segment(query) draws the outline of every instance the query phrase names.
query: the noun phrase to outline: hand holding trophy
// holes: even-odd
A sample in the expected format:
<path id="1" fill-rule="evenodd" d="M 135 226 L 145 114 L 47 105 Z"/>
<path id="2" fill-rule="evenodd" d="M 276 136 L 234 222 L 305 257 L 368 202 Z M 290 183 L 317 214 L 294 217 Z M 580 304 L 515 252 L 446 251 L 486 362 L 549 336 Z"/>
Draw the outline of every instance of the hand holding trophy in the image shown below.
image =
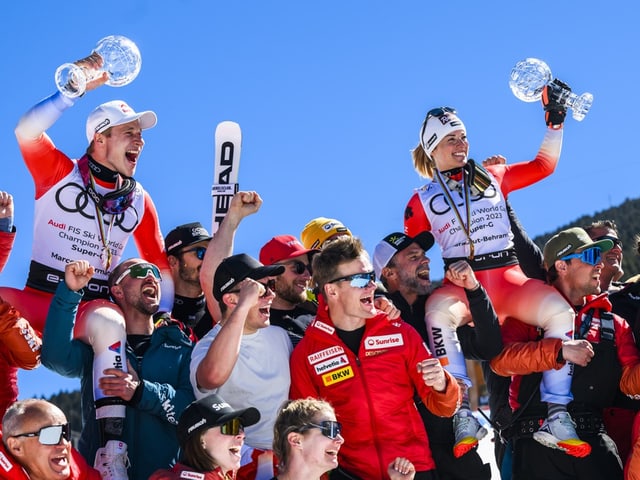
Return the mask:
<path id="1" fill-rule="evenodd" d="M 61 93 L 71 98 L 83 95 L 87 88 L 87 84 L 107 72 L 108 77 L 106 85 L 117 87 L 129 84 L 136 78 L 141 68 L 141 56 L 138 48 L 134 42 L 123 36 L 112 35 L 101 39 L 90 56 L 75 63 L 65 63 L 56 69 L 55 78 L 56 86 Z"/>
<path id="2" fill-rule="evenodd" d="M 574 93 L 569 89 L 562 86 L 562 82 L 552 79 L 551 71 L 547 64 L 541 60 L 534 58 L 528 58 L 517 63 L 511 71 L 509 85 L 514 95 L 519 99 L 526 102 L 532 102 L 540 99 L 545 86 L 553 89 L 558 103 L 570 108 L 573 110 L 573 118 L 578 121 L 583 120 L 592 105 L 593 99 L 593 95 L 589 93 L 584 93 L 579 96 Z"/>

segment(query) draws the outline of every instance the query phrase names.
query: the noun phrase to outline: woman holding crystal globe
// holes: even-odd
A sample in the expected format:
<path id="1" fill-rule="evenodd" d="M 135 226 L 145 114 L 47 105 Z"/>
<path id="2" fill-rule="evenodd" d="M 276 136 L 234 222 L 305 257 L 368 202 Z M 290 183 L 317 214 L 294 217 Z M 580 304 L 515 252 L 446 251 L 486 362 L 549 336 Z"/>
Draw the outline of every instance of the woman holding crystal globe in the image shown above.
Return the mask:
<path id="1" fill-rule="evenodd" d="M 94 351 L 94 393 L 103 434 L 98 451 L 85 443 L 81 445 L 81 453 L 90 460 L 95 457 L 96 466 L 101 472 L 110 465 L 125 465 L 126 446 L 110 456 L 107 452 L 116 451 L 109 446 L 119 442 L 126 407 L 121 398 L 106 398 L 97 384 L 106 368 L 117 367 L 127 371 L 121 360 L 127 337 L 121 311 L 108 300 L 110 291 L 107 282 L 110 271 L 119 263 L 129 238 L 133 236 L 141 257 L 159 267 L 163 274 L 161 310 L 169 311 L 173 301 L 173 285 L 155 208 L 148 193 L 133 179 L 144 145 L 142 131 L 156 125 L 156 114 L 151 111 L 137 113 L 122 100 L 104 103 L 92 111 L 86 122 L 87 151 L 79 160 L 73 160 L 57 148 L 45 132 L 79 99 L 78 88 L 83 87 L 86 92 L 109 83 L 112 74 L 120 79 L 121 71 L 108 73 L 103 68 L 121 54 L 123 45 L 131 50 L 133 42 L 123 37 L 106 37 L 91 55 L 74 63 L 87 76 L 80 81 L 78 76 L 68 76 L 69 96 L 63 93 L 68 90 L 59 85 L 59 91 L 39 102 L 21 117 L 15 131 L 22 155 L 35 184 L 35 212 L 34 241 L 27 286 L 23 289 L 0 287 L 0 298 L 15 307 L 36 330 L 42 333 L 51 298 L 64 274 L 65 265 L 69 262 L 82 259 L 89 261 L 97 273 L 84 290 L 84 299 L 79 308 L 75 337 L 91 344 Z M 130 66 L 129 82 L 136 76 L 140 66 L 138 57 Z M 125 472 L 110 478 L 127 478 Z"/>
<path id="2" fill-rule="evenodd" d="M 420 134 L 420 144 L 412 151 L 414 167 L 421 176 L 432 180 L 416 191 L 405 209 L 405 233 L 413 237 L 425 230 L 432 231 L 442 250 L 445 267 L 460 259 L 466 259 L 472 266 L 479 281 L 487 291 L 502 323 L 509 316 L 544 329 L 545 336 L 571 341 L 574 313 L 571 305 L 552 287 L 539 280 L 527 278 L 518 265 L 505 200 L 508 193 L 536 182 L 552 173 L 560 156 L 566 107 L 560 101 L 560 93 L 571 89 L 557 79 L 544 87 L 542 98 L 547 129 L 541 146 L 534 160 L 510 165 L 492 165 L 485 168 L 468 159 L 469 144 L 464 124 L 452 108 L 444 107 L 431 110 L 427 113 Z M 433 352 L 453 375 L 470 385 L 463 356 L 455 334 L 456 327 L 472 321 L 464 293 L 450 282 L 446 282 L 431 294 L 426 304 L 425 320 Z M 540 390 L 542 400 L 548 404 L 548 419 L 534 436 L 539 442 L 577 457 L 589 454 L 590 446 L 578 438 L 566 405 L 572 400 L 571 389 L 570 365 L 566 362 L 560 370 L 544 371 Z M 454 418 L 455 439 L 454 454 L 457 458 L 475 447 L 485 433 L 471 413 L 466 394 L 462 406 Z"/>

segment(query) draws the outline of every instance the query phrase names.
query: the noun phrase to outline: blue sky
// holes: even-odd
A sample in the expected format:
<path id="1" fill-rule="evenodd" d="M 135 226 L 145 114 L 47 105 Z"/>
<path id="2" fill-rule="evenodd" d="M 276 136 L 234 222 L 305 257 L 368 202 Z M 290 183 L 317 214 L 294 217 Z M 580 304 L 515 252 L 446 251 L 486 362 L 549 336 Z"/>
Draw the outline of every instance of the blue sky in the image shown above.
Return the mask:
<path id="1" fill-rule="evenodd" d="M 48 133 L 69 156 L 80 157 L 86 146 L 84 127 L 87 114 L 101 102 L 121 98 L 137 110 L 155 110 L 159 125 L 145 134 L 146 144 L 136 176 L 155 199 L 164 233 L 179 224 L 198 220 L 210 228 L 213 139 L 216 123 L 233 119 L 243 128 L 240 188 L 258 191 L 265 201 L 261 212 L 247 219 L 238 232 L 236 250 L 257 256 L 260 246 L 276 234 L 298 234 L 309 219 L 319 216 L 339 218 L 361 237 L 370 251 L 385 234 L 402 229 L 402 211 L 413 189 L 423 183 L 412 167 L 409 152 L 417 142 L 419 127 L 428 108 L 444 105 L 455 107 L 466 125 L 473 159 L 501 153 L 511 162 L 531 159 L 539 147 L 545 128 L 540 104 L 517 101 L 507 85 L 511 67 L 526 56 L 546 60 L 555 76 L 570 84 L 576 93 L 592 92 L 595 104 L 583 123 L 567 118 L 562 158 L 554 175 L 509 197 L 530 235 L 542 234 L 585 214 L 590 214 L 638 196 L 633 117 L 639 106 L 637 47 L 640 43 L 636 11 L 629 2 L 538 3 L 505 1 L 471 2 L 328 0 L 323 2 L 179 0 L 161 2 L 149 0 L 116 0 L 109 2 L 62 3 L 45 0 L 28 0 L 3 4 L 0 16 L 0 89 L 4 96 L 0 127 L 3 169 L 0 188 L 14 194 L 19 239 L 0 281 L 5 285 L 22 287 L 26 279 L 32 241 L 33 183 L 23 163 L 12 131 L 19 117 L 33 104 L 54 91 L 53 74 L 59 64 L 86 56 L 100 38 L 113 34 L 125 35 L 137 42 L 143 58 L 142 71 L 133 84 L 120 88 L 103 87 L 84 96 Z M 42 369 L 20 375 L 21 397 L 58 392 L 79 385 Z M 431 251 L 433 279 L 443 277 L 438 247 Z M 126 251 L 133 257 L 136 249 L 131 244 Z"/>

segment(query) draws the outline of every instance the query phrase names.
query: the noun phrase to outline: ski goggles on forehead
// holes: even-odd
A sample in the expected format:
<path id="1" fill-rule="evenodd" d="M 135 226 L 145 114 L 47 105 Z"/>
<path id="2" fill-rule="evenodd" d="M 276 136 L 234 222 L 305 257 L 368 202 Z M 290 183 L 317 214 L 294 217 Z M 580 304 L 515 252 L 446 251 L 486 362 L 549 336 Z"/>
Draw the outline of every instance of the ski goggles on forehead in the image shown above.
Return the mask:
<path id="1" fill-rule="evenodd" d="M 226 435 L 235 436 L 244 431 L 244 427 L 240 418 L 236 417 L 221 425 L 220 424 L 221 434 Z"/>
<path id="2" fill-rule="evenodd" d="M 141 263 L 139 264 L 135 264 L 125 269 L 123 273 L 118 277 L 114 283 L 114 285 L 118 285 L 128 274 L 132 278 L 142 279 L 147 277 L 150 273 L 156 280 L 161 281 L 161 275 L 158 267 L 153 264 L 149 263 Z"/>
<path id="3" fill-rule="evenodd" d="M 199 260 L 203 260 L 205 255 L 206 251 L 207 248 L 203 246 L 199 246 L 194 248 L 181 251 L 180 254 L 186 254 L 184 253 L 194 252 L 196 256 Z"/>
<path id="4" fill-rule="evenodd" d="M 340 422 L 334 421 L 323 421 L 318 424 L 312 423 L 306 424 L 301 427 L 301 432 L 313 428 L 317 428 L 321 430 L 322 435 L 328 438 L 333 440 L 337 438 L 337 436 L 341 434 L 342 430 L 342 426 Z"/>
<path id="5" fill-rule="evenodd" d="M 68 423 L 61 425 L 55 425 L 43 427 L 37 432 L 24 433 L 12 436 L 14 437 L 38 437 L 39 444 L 46 445 L 56 445 L 60 443 L 63 438 L 69 442 L 71 438 L 71 431 Z"/>
<path id="6" fill-rule="evenodd" d="M 578 258 L 583 262 L 594 266 L 601 262 L 601 249 L 598 247 L 591 247 L 579 253 L 570 254 L 560 258 L 560 260 L 568 260 L 574 258 Z"/>
<path id="7" fill-rule="evenodd" d="M 429 117 L 434 117 L 438 118 L 448 113 L 456 114 L 457 113 L 455 109 L 450 107 L 438 107 L 428 111 L 426 115 L 426 119 L 431 118 Z"/>
<path id="8" fill-rule="evenodd" d="M 347 281 L 350 282 L 350 286 L 356 288 L 366 288 L 371 282 L 375 282 L 376 278 L 374 270 L 369 272 L 358 273 L 337 278 L 332 280 L 326 283 L 335 283 L 343 281 Z"/>

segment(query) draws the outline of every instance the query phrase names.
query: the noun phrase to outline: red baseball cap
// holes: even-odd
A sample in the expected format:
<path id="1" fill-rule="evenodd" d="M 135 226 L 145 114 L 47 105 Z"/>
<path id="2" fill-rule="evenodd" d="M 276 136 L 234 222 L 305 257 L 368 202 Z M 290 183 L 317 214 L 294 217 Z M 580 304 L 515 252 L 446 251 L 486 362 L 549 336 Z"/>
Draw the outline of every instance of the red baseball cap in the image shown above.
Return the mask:
<path id="1" fill-rule="evenodd" d="M 261 248 L 259 255 L 259 261 L 265 265 L 271 265 L 275 263 L 285 261 L 298 256 L 312 252 L 317 252 L 317 249 L 306 249 L 298 239 L 291 235 L 280 235 L 274 237 Z"/>

